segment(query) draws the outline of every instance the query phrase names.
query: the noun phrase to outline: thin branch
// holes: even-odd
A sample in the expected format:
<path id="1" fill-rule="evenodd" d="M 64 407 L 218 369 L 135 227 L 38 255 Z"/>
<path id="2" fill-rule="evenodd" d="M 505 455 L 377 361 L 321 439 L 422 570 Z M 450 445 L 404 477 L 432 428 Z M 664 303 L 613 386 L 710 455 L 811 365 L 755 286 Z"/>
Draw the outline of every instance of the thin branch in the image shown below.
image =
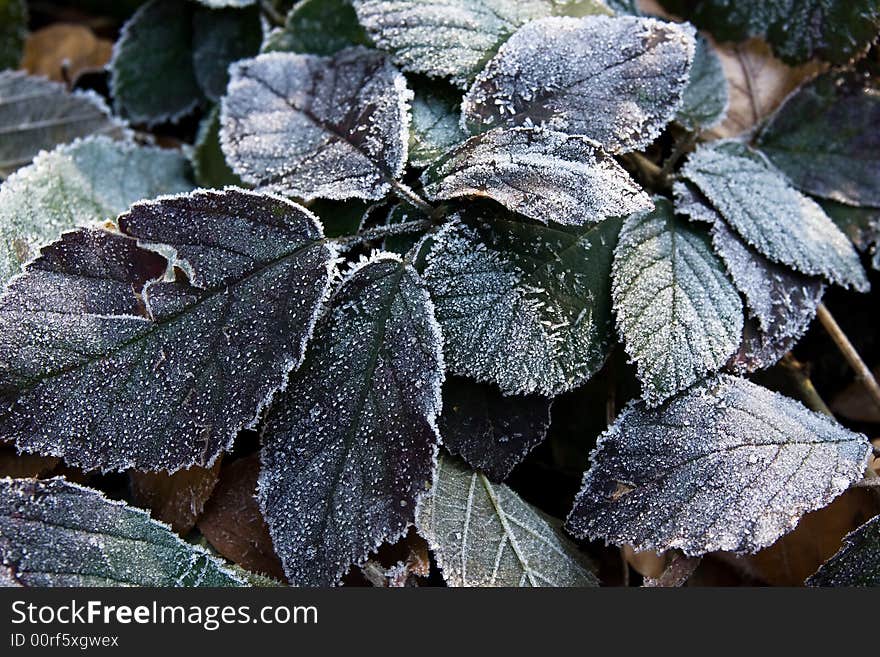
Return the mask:
<path id="1" fill-rule="evenodd" d="M 823 303 L 819 303 L 817 315 L 820 322 L 850 366 L 854 370 L 856 377 L 865 387 L 876 406 L 880 410 L 880 386 L 870 370 L 834 318 Z"/>
<path id="2" fill-rule="evenodd" d="M 393 179 L 387 179 L 394 191 L 401 199 L 415 207 L 428 217 L 433 219 L 437 210 L 417 193 L 405 184 Z"/>
<path id="3" fill-rule="evenodd" d="M 662 188 L 668 186 L 668 177 L 664 176 L 660 167 L 642 154 L 635 152 L 631 152 L 620 157 L 627 161 L 640 172 L 643 177 L 647 179 L 651 186 L 655 188 Z"/>
<path id="4" fill-rule="evenodd" d="M 425 219 L 421 219 L 390 225 L 378 226 L 361 232 L 355 235 L 329 239 L 328 241 L 333 243 L 342 249 L 352 247 L 365 242 L 377 239 L 381 239 L 389 236 L 422 232 L 431 228 L 435 225 L 432 221 Z"/>
<path id="5" fill-rule="evenodd" d="M 808 374 L 806 365 L 800 362 L 789 352 L 780 360 L 780 365 L 785 368 L 796 385 L 803 401 L 810 408 L 815 411 L 823 413 L 833 417 L 833 413 L 821 397 L 815 388 Z"/>
<path id="6" fill-rule="evenodd" d="M 664 162 L 659 174 L 659 178 L 661 182 L 668 181 L 670 175 L 682 156 L 689 152 L 695 142 L 697 135 L 693 133 L 690 133 L 677 139 L 670 154 Z"/>
<path id="7" fill-rule="evenodd" d="M 278 27 L 282 27 L 286 24 L 286 20 L 284 16 L 278 12 L 269 0 L 261 0 L 260 5 L 261 10 L 268 20 Z"/>

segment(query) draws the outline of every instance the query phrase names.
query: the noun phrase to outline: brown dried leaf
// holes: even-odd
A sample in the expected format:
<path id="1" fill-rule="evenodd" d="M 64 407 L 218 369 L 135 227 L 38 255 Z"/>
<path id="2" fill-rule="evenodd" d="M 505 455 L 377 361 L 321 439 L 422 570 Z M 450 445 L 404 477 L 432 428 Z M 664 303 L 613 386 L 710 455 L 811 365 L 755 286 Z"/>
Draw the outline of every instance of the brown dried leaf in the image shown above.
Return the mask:
<path id="1" fill-rule="evenodd" d="M 194 527 L 218 481 L 220 469 L 220 458 L 210 469 L 196 466 L 176 472 L 170 475 L 165 472 L 146 472 L 130 471 L 131 493 L 135 505 L 151 510 L 152 517 L 170 524 L 173 530 L 181 535 L 185 535 Z"/>
<path id="2" fill-rule="evenodd" d="M 61 458 L 51 457 L 46 457 L 34 454 L 19 454 L 13 446 L 1 446 L 0 451 L 0 477 L 23 478 L 38 478 L 50 474 L 61 462 Z"/>
<path id="3" fill-rule="evenodd" d="M 231 462 L 221 469 L 220 480 L 197 523 L 198 528 L 213 547 L 223 556 L 247 570 L 268 575 L 281 581 L 286 581 L 283 569 L 274 549 L 272 541 L 255 496 L 257 479 L 260 469 L 260 463 L 257 454 Z"/>
<path id="4" fill-rule="evenodd" d="M 45 76 L 52 80 L 62 82 L 75 80 L 81 73 L 101 69 L 109 61 L 112 50 L 112 42 L 97 38 L 91 30 L 81 25 L 73 24 L 57 23 L 30 33 L 25 43 L 21 66 L 31 74 Z"/>
<path id="5" fill-rule="evenodd" d="M 683 555 L 676 555 L 672 559 L 664 571 L 656 578 L 646 577 L 644 583 L 644 587 L 680 587 L 687 583 L 689 579 L 702 562 L 702 557 L 687 557 Z"/>
<path id="6" fill-rule="evenodd" d="M 658 553 L 651 551 L 636 552 L 630 545 L 624 545 L 620 547 L 622 555 L 627 563 L 637 572 L 646 578 L 660 578 L 667 566 L 668 561 L 664 553 Z"/>
<path id="7" fill-rule="evenodd" d="M 365 579 L 374 586 L 381 587 L 395 587 L 418 586 L 417 577 L 427 577 L 430 573 L 430 561 L 428 543 L 414 531 L 411 527 L 409 532 L 403 539 L 392 545 L 384 545 L 360 568 Z"/>

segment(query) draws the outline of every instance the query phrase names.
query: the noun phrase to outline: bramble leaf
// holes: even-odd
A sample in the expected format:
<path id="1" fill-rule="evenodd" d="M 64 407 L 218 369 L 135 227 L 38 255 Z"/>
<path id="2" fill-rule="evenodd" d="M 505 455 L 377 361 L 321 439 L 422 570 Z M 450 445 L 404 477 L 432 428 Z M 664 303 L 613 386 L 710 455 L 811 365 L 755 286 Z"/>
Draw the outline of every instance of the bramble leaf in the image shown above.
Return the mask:
<path id="1" fill-rule="evenodd" d="M 222 188 L 228 185 L 243 187 L 244 183 L 231 169 L 227 163 L 221 147 L 219 134 L 220 126 L 220 107 L 216 106 L 201 120 L 191 154 L 191 160 L 196 180 L 200 186 L 210 188 Z"/>
<path id="2" fill-rule="evenodd" d="M 426 167 L 448 150 L 466 139 L 468 135 L 460 125 L 460 98 L 446 88 L 432 88 L 422 90 L 416 88 L 412 106 L 412 123 L 409 141 L 409 163 L 416 167 Z"/>
<path id="3" fill-rule="evenodd" d="M 855 207 L 824 199 L 820 204 L 824 210 L 835 223 L 850 239 L 858 250 L 870 255 L 872 268 L 880 271 L 880 251 L 877 247 L 880 242 L 880 207 Z"/>
<path id="4" fill-rule="evenodd" d="M 475 136 L 448 152 L 423 174 L 424 191 L 429 199 L 442 200 L 465 197 L 489 197 L 511 210 L 537 221 L 579 226 L 597 223 L 610 216 L 623 216 L 653 207 L 650 198 L 618 163 L 591 139 L 530 127 L 508 128 L 501 127 Z"/>
<path id="5" fill-rule="evenodd" d="M 353 47 L 328 58 L 290 53 L 269 53 L 233 64 L 228 94 L 223 99 L 221 117 L 221 143 L 228 162 L 242 179 L 263 188 L 308 200 L 316 198 L 343 199 L 349 198 L 380 199 L 390 190 L 389 183 L 401 174 L 407 158 L 408 104 L 412 96 L 403 77 L 382 54 Z"/>
<path id="6" fill-rule="evenodd" d="M 699 131 L 713 128 L 723 120 L 727 112 L 729 102 L 728 85 L 721 62 L 713 47 L 702 36 L 697 36 L 695 52 L 688 83 L 682 97 L 682 102 L 675 116 L 676 121 L 688 130 Z"/>
<path id="7" fill-rule="evenodd" d="M 467 468 L 457 459 L 442 455 L 438 464 L 437 480 L 431 493 L 421 502 L 417 522 L 418 531 L 428 542 L 449 587 L 590 587 L 599 585 L 586 559 L 578 553 L 578 549 L 547 521 L 546 517 L 524 501 L 506 485 L 494 485 L 483 475 Z"/>
<path id="8" fill-rule="evenodd" d="M 700 555 L 711 551 L 756 552 L 794 528 L 803 514 L 821 508 L 861 478 L 871 449 L 866 438 L 842 427 L 831 418 L 808 410 L 797 402 L 742 379 L 724 374 L 692 388 L 657 409 L 647 408 L 643 402 L 632 402 L 599 440 L 566 527 L 576 536 L 630 545 L 637 551 L 679 549 L 688 555 Z"/>
<path id="9" fill-rule="evenodd" d="M 820 567 L 818 571 L 806 580 L 807 586 L 880 586 L 880 516 L 876 516 L 846 536 L 843 541 L 843 548 Z"/>
<path id="10" fill-rule="evenodd" d="M 631 215 L 623 224 L 615 252 L 612 273 L 612 294 L 618 329 L 624 341 L 627 353 L 636 364 L 645 402 L 650 406 L 656 405 L 722 367 L 739 345 L 743 323 L 743 311 L 741 299 L 712 250 L 707 236 L 698 228 L 674 216 L 671 202 L 657 196 L 654 212 Z"/>
<path id="11" fill-rule="evenodd" d="M 269 33 L 261 52 L 270 52 L 279 51 L 329 56 L 346 48 L 360 45 L 371 46 L 370 41 L 358 20 L 350 0 L 305 0 L 297 3 L 288 14 L 283 27 Z"/>
<path id="12" fill-rule="evenodd" d="M 255 6 L 242 10 L 233 8 L 217 10 L 197 10 L 192 13 L 192 65 L 196 79 L 200 88 L 209 99 L 216 102 L 225 93 L 229 77 L 228 68 L 231 63 L 254 55 L 259 51 L 262 39 L 259 11 Z"/>
<path id="13" fill-rule="evenodd" d="M 445 354 L 448 366 L 453 373 L 498 385 L 505 394 L 539 393 L 550 397 L 584 383 L 603 365 L 612 342 L 611 329 L 610 268 L 620 222 L 613 218 L 589 227 L 568 228 L 544 226 L 498 212 L 475 216 L 472 220 L 454 221 L 435 233 L 424 273 L 446 341 Z"/>
<path id="14" fill-rule="evenodd" d="M 583 19 L 565 18 L 547 18 L 527 24 L 506 42 L 473 83 L 462 102 L 462 122 L 473 132 L 480 132 L 499 125 L 536 125 L 562 132 L 590 137 L 612 153 L 638 150 L 652 143 L 679 108 L 688 80 L 695 47 L 693 30 L 690 26 L 670 23 L 648 18 L 591 16 Z"/>
<path id="15" fill-rule="evenodd" d="M 414 519 L 416 504 L 433 482 L 439 439 L 436 423 L 443 377 L 442 339 L 434 318 L 432 305 L 416 271 L 392 254 L 382 254 L 355 267 L 332 297 L 320 321 L 304 365 L 292 377 L 283 394 L 272 407 L 266 421 L 259 488 L 260 503 L 289 580 L 296 585 L 335 585 L 352 564 L 361 564 L 381 543 L 399 538 Z"/>
<path id="16" fill-rule="evenodd" d="M 231 444 L 240 429 L 253 426 L 268 401 L 302 357 L 319 306 L 328 287 L 334 252 L 322 242 L 321 227 L 307 210 L 281 199 L 230 189 L 221 193 L 204 191 L 137 204 L 118 219 L 122 235 L 88 228 L 65 234 L 9 284 L 0 301 L 0 341 L 5 347 L 0 369 L 0 438 L 14 441 L 20 450 L 60 456 L 83 469 L 176 469 L 209 464 Z M 159 253 L 137 246 L 135 239 L 165 253 L 173 254 L 174 280 L 163 279 L 169 264 Z"/>
<path id="17" fill-rule="evenodd" d="M 21 59 L 23 47 L 27 33 L 28 11 L 25 0 L 0 0 L 0 69 L 12 69 L 17 68 Z"/>
<path id="18" fill-rule="evenodd" d="M 245 582 L 224 564 L 200 547 L 184 542 L 165 525 L 151 519 L 146 512 L 106 498 L 99 492 L 57 478 L 46 480 L 0 478 L 0 558 L 15 585 L 39 587 L 77 587 L 92 586 L 215 587 L 246 586 Z"/>

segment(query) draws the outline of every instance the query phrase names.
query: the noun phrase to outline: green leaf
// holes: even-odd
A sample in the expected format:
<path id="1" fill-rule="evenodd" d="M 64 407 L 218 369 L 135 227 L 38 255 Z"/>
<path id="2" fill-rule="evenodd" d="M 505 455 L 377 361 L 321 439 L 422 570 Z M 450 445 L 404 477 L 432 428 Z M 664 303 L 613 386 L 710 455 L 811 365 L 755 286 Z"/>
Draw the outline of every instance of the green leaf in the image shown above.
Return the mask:
<path id="1" fill-rule="evenodd" d="M 412 96 L 405 79 L 383 55 L 359 47 L 340 52 L 331 57 L 285 53 L 269 53 L 233 64 L 228 94 L 223 99 L 221 117 L 221 143 L 228 162 L 245 181 L 269 190 L 304 199 L 324 198 L 340 200 L 349 198 L 380 199 L 390 190 L 390 182 L 401 175 L 407 158 L 408 103 Z"/>
<path id="2" fill-rule="evenodd" d="M 803 192 L 853 205 L 880 206 L 880 132 L 876 129 L 880 121 L 880 90 L 865 84 L 865 79 L 854 75 L 832 74 L 822 75 L 799 89 L 777 110 L 756 140 L 761 151 Z"/>
<path id="3" fill-rule="evenodd" d="M 92 92 L 68 92 L 65 86 L 40 77 L 29 76 L 22 72 L 4 71 L 0 73 L 0 133 L 3 137 L 0 141 L 0 176 L 7 175 L 19 167 L 28 163 L 42 150 L 50 150 L 57 145 L 93 134 L 108 134 L 119 136 L 125 132 L 124 125 L 111 117 L 109 110 L 101 97 Z"/>
<path id="4" fill-rule="evenodd" d="M 99 136 L 76 141 L 39 154 L 31 165 L 16 172 L 0 188 L 0 284 L 19 272 L 22 265 L 38 254 L 38 247 L 56 239 L 64 232 L 79 226 L 94 224 L 113 219 L 137 200 L 187 191 L 193 187 L 187 162 L 180 152 L 136 145 Z"/>
<path id="5" fill-rule="evenodd" d="M 197 9 L 193 3 L 174 0 L 151 0 L 139 8 L 125 24 L 115 45 L 109 68 L 111 72 L 111 90 L 116 111 L 134 123 L 152 125 L 168 121 L 175 122 L 195 109 L 204 99 L 194 68 L 192 48 L 192 29 L 193 15 Z"/>
<path id="6" fill-rule="evenodd" d="M 823 209 L 835 223 L 850 239 L 858 250 L 870 255 L 873 269 L 880 270 L 880 252 L 877 247 L 880 242 L 880 207 L 855 207 L 828 200 L 819 202 Z"/>
<path id="7" fill-rule="evenodd" d="M 202 191 L 136 204 L 117 221 L 123 234 L 87 229 L 67 233 L 9 283 L 0 301 L 0 342 L 5 348 L 0 368 L 0 438 L 13 441 L 20 450 L 58 456 L 81 468 L 175 470 L 193 465 L 208 466 L 232 444 L 239 430 L 254 426 L 264 408 L 302 358 L 321 302 L 330 284 L 335 252 L 325 244 L 317 219 L 302 207 L 278 198 L 232 189 L 221 192 Z"/>
<path id="8" fill-rule="evenodd" d="M 275 30 L 269 34 L 261 52 L 281 51 L 329 56 L 347 48 L 360 45 L 367 46 L 372 45 L 369 38 L 358 20 L 350 0 L 305 0 L 296 4 L 287 16 L 284 27 Z"/>
<path id="9" fill-rule="evenodd" d="M 719 57 L 706 39 L 698 35 L 696 41 L 696 49 L 688 83 L 682 98 L 682 103 L 675 116 L 677 122 L 687 129 L 698 132 L 712 128 L 719 124 L 726 115 L 729 103 L 728 84 Z"/>
<path id="10" fill-rule="evenodd" d="M 327 237 L 336 237 L 354 235 L 362 228 L 367 214 L 372 206 L 370 202 L 354 199 L 343 201 L 337 201 L 318 199 L 309 204 L 309 209 L 321 219 Z"/>
<path id="11" fill-rule="evenodd" d="M 0 478 L 0 560 L 15 585 L 34 587 L 148 586 L 155 587 L 223 587 L 246 586 L 246 582 L 223 563 L 201 548 L 184 542 L 165 525 L 151 519 L 146 512 L 106 498 L 102 493 L 57 478 L 44 480 Z"/>
<path id="12" fill-rule="evenodd" d="M 242 10 L 238 9 L 208 10 L 199 9 L 193 12 L 192 23 L 192 64 L 196 80 L 204 94 L 212 101 L 218 101 L 225 92 L 229 78 L 228 69 L 230 64 L 241 59 L 255 55 L 259 51 L 262 39 L 262 29 L 258 7 L 250 7 Z"/>
<path id="13" fill-rule="evenodd" d="M 244 8 L 255 4 L 258 0 L 195 0 L 200 4 L 212 9 L 219 9 L 231 7 L 234 8 Z"/>
<path id="14" fill-rule="evenodd" d="M 508 486 L 492 484 L 484 475 L 467 468 L 456 459 L 445 456 L 439 460 L 437 479 L 431 494 L 421 504 L 417 521 L 418 532 L 427 540 L 449 587 L 590 587 L 599 585 L 586 559 L 570 541 L 563 537 L 541 512 L 525 502 Z"/>
<path id="15" fill-rule="evenodd" d="M 707 29 L 720 41 L 744 41 L 750 37 L 763 36 L 770 43 L 775 54 L 787 63 L 800 64 L 816 57 L 835 64 L 843 64 L 864 53 L 876 38 L 880 27 L 880 8 L 874 0 L 693 0 L 661 0 L 661 4 L 673 13 L 685 17 L 702 29 Z"/>
<path id="16" fill-rule="evenodd" d="M 221 147 L 219 134 L 220 124 L 220 108 L 217 104 L 202 120 L 199 126 L 191 156 L 192 163 L 196 180 L 202 187 L 213 188 L 222 188 L 228 185 L 243 187 L 244 183 L 232 170 L 227 163 Z"/>
<path id="17" fill-rule="evenodd" d="M 21 58 L 25 39 L 27 34 L 28 12 L 25 0 L 0 0 L 0 69 L 13 69 L 18 68 Z"/>
<path id="18" fill-rule="evenodd" d="M 466 87 L 507 38 L 529 21 L 553 15 L 571 15 L 606 14 L 610 12 L 600 0 L 441 0 L 352 0 L 360 21 L 379 48 L 393 53 L 396 63 L 405 70 L 435 77 L 448 77 L 457 87 Z"/>
<path id="19" fill-rule="evenodd" d="M 651 199 L 622 167 L 595 142 L 588 138 L 528 127 L 510 128 L 500 127 L 473 137 L 448 152 L 423 174 L 424 192 L 430 200 L 440 200 L 473 197 L 489 197 L 509 209 L 537 221 L 579 226 L 597 223 L 610 216 L 624 216 L 634 212 L 652 209 Z"/>
<path id="20" fill-rule="evenodd" d="M 505 394 L 539 393 L 550 397 L 580 385 L 602 367 L 613 340 L 611 330 L 610 268 L 620 222 L 614 218 L 589 227 L 571 228 L 545 226 L 493 211 L 449 223 L 433 236 L 424 273 L 445 338 L 445 357 L 452 373 L 497 384 Z"/>
<path id="21" fill-rule="evenodd" d="M 612 293 L 618 328 L 630 357 L 636 364 L 645 402 L 650 406 L 656 405 L 722 367 L 738 347 L 743 326 L 743 307 L 738 293 L 713 250 L 705 233 L 674 215 L 671 202 L 658 196 L 654 212 L 631 215 L 623 224 L 615 253 L 612 274 Z"/>
<path id="22" fill-rule="evenodd" d="M 825 563 L 805 582 L 809 586 L 880 586 L 880 516 L 876 516 L 843 538 L 843 547 Z"/>
<path id="23" fill-rule="evenodd" d="M 460 97 L 452 91 L 439 85 L 428 86 L 423 84 L 422 88 L 416 87 L 415 94 L 412 104 L 412 122 L 409 140 L 409 162 L 413 167 L 426 167 L 448 150 L 466 139 L 468 135 L 460 125 Z"/>
<path id="24" fill-rule="evenodd" d="M 677 111 L 688 82 L 695 46 L 693 27 L 647 18 L 593 16 L 582 19 L 566 18 L 547 18 L 527 24 L 508 40 L 477 77 L 462 101 L 462 121 L 474 134 L 499 125 L 536 125 L 562 132 L 590 137 L 613 153 L 642 149 L 653 142 Z"/>
<path id="25" fill-rule="evenodd" d="M 722 375 L 693 388 L 654 410 L 638 400 L 629 404 L 600 439 L 590 458 L 592 463 L 566 525 L 574 536 L 630 545 L 636 551 L 680 549 L 689 556 L 722 550 L 740 553 L 756 552 L 792 530 L 805 513 L 824 507 L 862 477 L 871 448 L 865 436 L 845 429 L 829 416 L 811 411 L 797 402 L 740 378 Z"/>
<path id="26" fill-rule="evenodd" d="M 436 425 L 443 376 L 442 339 L 434 318 L 431 303 L 416 271 L 392 254 L 382 254 L 356 266 L 336 291 L 318 326 L 305 363 L 296 373 L 268 415 L 263 434 L 262 464 L 258 497 L 287 576 L 294 585 L 335 585 L 352 564 L 360 565 L 383 542 L 395 542 L 414 520 L 417 504 L 433 481 L 439 438 Z"/>
<path id="27" fill-rule="evenodd" d="M 730 225 L 755 249 L 772 261 L 782 263 L 808 275 L 821 275 L 831 282 L 865 292 L 870 286 L 856 252 L 847 239 L 816 203 L 793 189 L 782 174 L 766 161 L 762 155 L 741 143 L 733 141 L 718 141 L 701 147 L 689 157 L 680 174 L 695 184 Z"/>

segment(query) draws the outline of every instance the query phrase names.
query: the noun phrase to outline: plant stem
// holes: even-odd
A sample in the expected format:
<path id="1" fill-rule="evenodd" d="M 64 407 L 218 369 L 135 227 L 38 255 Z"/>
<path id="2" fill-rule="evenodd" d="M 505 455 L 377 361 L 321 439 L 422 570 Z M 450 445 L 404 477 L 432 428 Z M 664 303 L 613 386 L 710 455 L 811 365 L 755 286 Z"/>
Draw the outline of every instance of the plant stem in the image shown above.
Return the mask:
<path id="1" fill-rule="evenodd" d="M 658 174 L 661 182 L 667 181 L 673 169 L 683 155 L 687 153 L 693 145 L 697 136 L 693 133 L 690 133 L 677 139 L 669 156 L 664 162 Z"/>
<path id="2" fill-rule="evenodd" d="M 435 208 L 408 186 L 394 179 L 388 179 L 388 181 L 397 195 L 403 200 L 415 207 L 428 217 L 433 219 L 436 212 Z"/>
<path id="3" fill-rule="evenodd" d="M 333 243 L 343 249 L 354 246 L 364 242 L 382 238 L 389 236 L 413 233 L 417 233 L 431 228 L 435 225 L 432 221 L 425 219 L 420 219 L 396 224 L 379 226 L 363 231 L 355 235 L 329 239 L 328 241 Z"/>
<path id="4" fill-rule="evenodd" d="M 800 362 L 789 352 L 782 359 L 780 363 L 791 375 L 800 393 L 803 400 L 808 407 L 815 411 L 823 413 L 833 417 L 833 413 L 818 393 L 807 373 L 807 366 Z"/>
<path id="5" fill-rule="evenodd" d="M 268 20 L 278 27 L 282 27 L 285 25 L 286 21 L 285 17 L 278 12 L 269 0 L 261 0 L 260 5 L 261 10 Z"/>
<path id="6" fill-rule="evenodd" d="M 666 187 L 669 179 L 662 175 L 662 169 L 656 164 L 640 153 L 634 152 L 622 156 L 640 171 L 644 177 L 647 178 L 651 186 L 657 188 Z"/>
<path id="7" fill-rule="evenodd" d="M 870 370 L 824 304 L 820 303 L 817 310 L 817 316 L 820 322 L 850 366 L 854 370 L 857 380 L 862 382 L 876 406 L 880 409 L 880 386 Z"/>

